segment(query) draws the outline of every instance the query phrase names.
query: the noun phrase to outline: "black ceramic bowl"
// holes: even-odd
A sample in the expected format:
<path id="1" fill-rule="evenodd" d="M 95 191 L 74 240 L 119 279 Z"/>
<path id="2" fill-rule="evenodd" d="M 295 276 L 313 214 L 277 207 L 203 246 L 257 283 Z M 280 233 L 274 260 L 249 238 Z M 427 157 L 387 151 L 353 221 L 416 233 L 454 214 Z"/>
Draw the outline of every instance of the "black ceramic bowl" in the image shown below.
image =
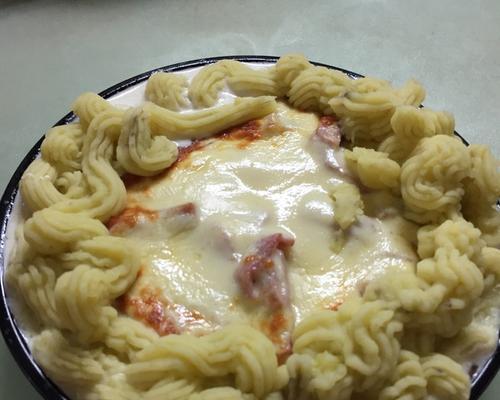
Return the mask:
<path id="1" fill-rule="evenodd" d="M 7 240 L 7 228 L 15 199 L 18 193 L 19 183 L 21 176 L 32 161 L 38 156 L 43 136 L 33 147 L 24 158 L 16 170 L 6 188 L 1 200 L 0 211 L 0 327 L 6 343 L 13 356 L 25 375 L 43 398 L 50 400 L 63 400 L 68 398 L 44 373 L 34 360 L 28 345 L 16 323 L 16 318 L 9 303 L 4 277 L 4 272 L 6 268 L 5 251 Z M 206 58 L 175 64 L 155 69 L 130 78 L 111 87 L 98 94 L 105 98 L 109 98 L 131 88 L 136 85 L 147 80 L 152 73 L 160 71 L 171 72 L 200 67 L 224 59 L 233 59 L 241 61 L 256 63 L 275 63 L 279 57 L 269 56 L 225 56 L 221 57 Z M 500 368 L 500 338 L 496 351 L 475 373 L 472 378 L 471 400 L 477 400 L 492 380 Z M 341 71 L 353 78 L 363 77 L 360 74 L 329 65 L 313 62 L 313 64 Z M 74 114 L 69 112 L 53 126 L 68 124 L 76 118 Z M 466 144 L 465 140 L 457 134 Z"/>

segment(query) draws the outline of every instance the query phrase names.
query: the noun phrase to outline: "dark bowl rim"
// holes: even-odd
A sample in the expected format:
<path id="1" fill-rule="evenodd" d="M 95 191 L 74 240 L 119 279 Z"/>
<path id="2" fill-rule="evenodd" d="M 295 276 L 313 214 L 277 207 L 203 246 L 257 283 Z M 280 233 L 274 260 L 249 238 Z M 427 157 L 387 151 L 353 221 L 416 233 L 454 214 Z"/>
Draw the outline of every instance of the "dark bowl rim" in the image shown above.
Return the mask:
<path id="1" fill-rule="evenodd" d="M 7 238 L 7 229 L 12 208 L 18 192 L 18 185 L 22 175 L 32 161 L 38 156 L 44 136 L 42 136 L 24 157 L 12 176 L 2 196 L 0 206 L 0 328 L 7 346 L 15 360 L 27 379 L 43 398 L 49 400 L 70 400 L 57 385 L 48 378 L 32 357 L 29 347 L 17 325 L 14 315 L 9 306 L 4 279 L 6 266 L 4 257 Z M 279 57 L 275 56 L 249 55 L 232 55 L 203 58 L 172 64 L 150 70 L 127 79 L 108 88 L 98 94 L 104 98 L 108 98 L 147 80 L 151 74 L 162 71 L 171 72 L 200 67 L 225 59 L 232 59 L 245 62 L 260 63 L 275 63 Z M 490 357 L 481 370 L 474 378 L 472 384 L 470 399 L 477 400 L 485 390 L 500 368 L 500 338 L 495 353 Z M 311 62 L 312 64 L 340 71 L 355 79 L 364 75 L 341 68 L 317 62 Z M 58 126 L 70 123 L 76 118 L 73 112 L 70 112 L 52 126 Z M 468 142 L 456 132 L 454 133 L 468 146 Z"/>

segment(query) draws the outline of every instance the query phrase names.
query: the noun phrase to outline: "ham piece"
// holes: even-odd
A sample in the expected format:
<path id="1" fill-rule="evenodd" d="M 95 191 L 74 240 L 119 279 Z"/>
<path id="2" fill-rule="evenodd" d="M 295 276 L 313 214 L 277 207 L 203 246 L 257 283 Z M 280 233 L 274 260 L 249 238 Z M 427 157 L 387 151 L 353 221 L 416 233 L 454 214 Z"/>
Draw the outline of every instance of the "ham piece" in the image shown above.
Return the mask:
<path id="1" fill-rule="evenodd" d="M 338 149 L 340 144 L 341 138 L 341 132 L 340 128 L 334 117 L 328 116 L 324 116 L 320 118 L 318 127 L 316 130 L 315 135 L 316 137 L 331 148 Z"/>
<path id="2" fill-rule="evenodd" d="M 130 231 L 139 226 L 152 226 L 160 224 L 165 232 L 170 237 L 175 235 L 180 232 L 194 228 L 198 222 L 197 212 L 195 204 L 191 202 L 160 210 L 151 210 L 138 206 L 127 207 L 119 214 L 110 218 L 106 225 L 112 235 L 122 235 Z"/>
<path id="3" fill-rule="evenodd" d="M 294 239 L 287 237 L 280 233 L 276 233 L 265 237 L 257 241 L 242 260 L 235 273 L 235 277 L 243 295 L 250 300 L 266 305 L 273 311 L 288 307 L 290 301 L 289 286 L 287 276 L 285 254 L 294 243 Z"/>

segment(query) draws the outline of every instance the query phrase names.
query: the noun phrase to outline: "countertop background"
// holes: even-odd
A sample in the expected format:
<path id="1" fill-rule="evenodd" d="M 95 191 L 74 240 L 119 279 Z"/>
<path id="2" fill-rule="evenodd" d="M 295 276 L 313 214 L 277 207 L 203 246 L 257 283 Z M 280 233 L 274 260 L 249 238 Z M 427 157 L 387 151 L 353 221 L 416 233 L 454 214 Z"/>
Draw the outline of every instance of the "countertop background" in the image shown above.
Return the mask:
<path id="1" fill-rule="evenodd" d="M 100 91 L 124 79 L 150 69 L 177 62 L 209 56 L 237 54 L 280 55 L 289 52 L 301 52 L 311 59 L 394 81 L 398 85 L 412 76 L 421 81 L 427 89 L 426 106 L 452 111 L 456 119 L 456 128 L 467 140 L 491 145 L 496 156 L 500 155 L 500 2 L 496 0 L 456 1 L 347 0 L 341 1 L 292 0 L 284 1 L 188 0 L 152 1 L 113 0 L 103 1 L 0 1 L 0 187 L 4 188 L 22 157 L 48 128 L 67 112 L 72 101 L 83 91 Z M 0 399 L 40 399 L 15 364 L 4 344 L 0 339 Z M 498 400 L 500 393 L 500 375 L 483 396 L 481 400 Z"/>

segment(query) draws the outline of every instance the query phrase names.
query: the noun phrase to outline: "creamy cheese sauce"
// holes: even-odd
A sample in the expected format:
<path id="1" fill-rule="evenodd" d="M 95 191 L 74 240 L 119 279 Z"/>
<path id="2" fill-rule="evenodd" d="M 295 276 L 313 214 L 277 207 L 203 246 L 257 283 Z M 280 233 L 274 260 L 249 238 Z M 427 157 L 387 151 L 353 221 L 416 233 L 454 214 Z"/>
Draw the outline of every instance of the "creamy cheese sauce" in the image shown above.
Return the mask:
<path id="1" fill-rule="evenodd" d="M 375 216 L 364 216 L 347 232 L 345 246 L 338 254 L 332 250 L 336 229 L 333 220 L 335 211 L 329 193 L 333 186 L 345 180 L 353 181 L 342 168 L 341 150 L 318 151 L 313 144 L 312 137 L 318 125 L 317 115 L 293 110 L 281 103 L 277 112 L 263 122 L 261 136 L 254 140 L 218 137 L 201 144 L 160 177 L 144 179 L 128 188 L 128 207 L 157 211 L 158 215 L 151 218 L 148 211 L 142 211 L 140 222 L 119 234 L 135 238 L 140 245 L 143 259 L 143 271 L 127 298 L 142 297 L 153 290 L 165 308 L 163 317 L 174 318 L 175 331 L 206 332 L 235 321 L 243 321 L 258 326 L 262 325 L 262 314 L 244 302 L 234 276 L 242 257 L 255 242 L 267 235 L 279 233 L 296 239 L 286 258 L 293 319 L 297 323 L 315 309 L 337 307 L 351 290 L 362 290 L 366 282 L 394 268 L 412 268 L 415 255 L 411 245 L 403 236 L 408 228 L 397 215 L 380 219 Z M 161 214 L 162 210 L 192 202 L 196 211 L 190 226 L 172 231 Z M 198 318 L 186 317 L 187 310 Z M 384 199 L 382 209 L 389 203 Z"/>

